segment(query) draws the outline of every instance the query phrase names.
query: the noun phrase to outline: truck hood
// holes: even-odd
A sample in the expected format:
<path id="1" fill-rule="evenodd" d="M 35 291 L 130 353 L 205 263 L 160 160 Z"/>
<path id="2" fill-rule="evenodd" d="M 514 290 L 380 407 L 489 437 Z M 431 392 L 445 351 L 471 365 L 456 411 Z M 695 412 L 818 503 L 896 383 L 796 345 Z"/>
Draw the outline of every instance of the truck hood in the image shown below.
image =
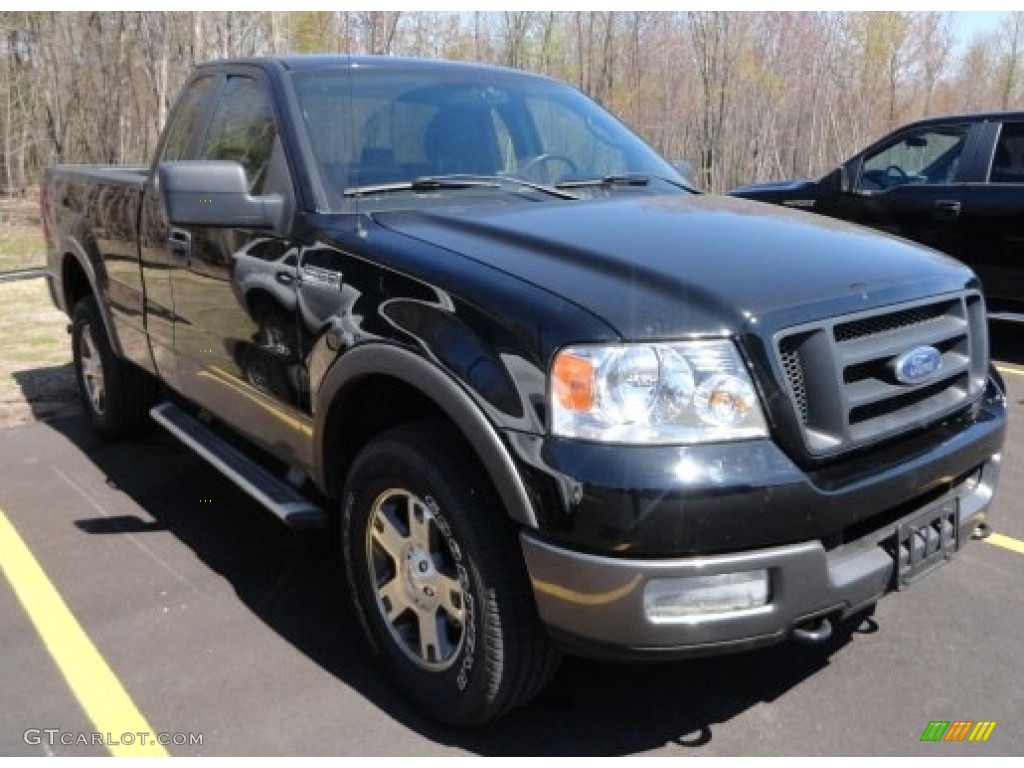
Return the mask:
<path id="1" fill-rule="evenodd" d="M 750 184 L 741 186 L 729 191 L 729 195 L 744 197 L 745 196 L 754 196 L 768 192 L 784 193 L 797 192 L 814 187 L 819 182 L 809 179 L 796 180 L 776 181 Z"/>
<path id="2" fill-rule="evenodd" d="M 840 221 L 738 199 L 706 196 L 675 195 L 671 196 L 452 208 L 379 213 L 373 216 L 379 224 L 395 232 L 455 252 L 553 292 L 599 316 L 626 339 L 678 338 L 682 336 L 733 334 L 771 313 L 776 327 L 963 288 L 974 276 L 956 261 L 920 246 Z"/>

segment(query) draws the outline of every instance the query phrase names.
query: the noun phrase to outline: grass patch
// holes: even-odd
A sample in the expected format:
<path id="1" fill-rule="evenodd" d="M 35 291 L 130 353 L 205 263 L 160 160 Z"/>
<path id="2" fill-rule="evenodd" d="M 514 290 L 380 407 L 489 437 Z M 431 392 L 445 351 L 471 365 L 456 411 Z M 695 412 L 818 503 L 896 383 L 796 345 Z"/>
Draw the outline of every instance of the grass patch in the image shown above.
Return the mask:
<path id="1" fill-rule="evenodd" d="M 71 359 L 70 340 L 66 330 L 68 318 L 53 305 L 44 279 L 32 279 L 0 283 L 0 428 L 77 413 L 77 387 Z M 45 242 L 40 228 L 37 196 L 22 198 L 0 198 L 0 272 L 45 267 Z"/>
<path id="2" fill-rule="evenodd" d="M 41 232 L 38 228 L 4 222 L 0 227 L 0 272 L 41 267 L 45 267 L 46 257 L 45 244 Z"/>
<path id="3" fill-rule="evenodd" d="M 44 279 L 0 283 L 0 427 L 66 413 L 75 401 L 77 389 L 71 361 L 70 339 L 66 329 L 69 319 L 52 304 Z"/>
<path id="4" fill-rule="evenodd" d="M 66 331 L 68 318 L 53 305 L 43 279 L 33 279 L 4 283 L 0 283 L 0 374 L 8 378 L 11 371 L 51 364 L 63 364 L 71 361 L 69 336 Z M 7 383 L 1 377 L 0 384 Z"/>

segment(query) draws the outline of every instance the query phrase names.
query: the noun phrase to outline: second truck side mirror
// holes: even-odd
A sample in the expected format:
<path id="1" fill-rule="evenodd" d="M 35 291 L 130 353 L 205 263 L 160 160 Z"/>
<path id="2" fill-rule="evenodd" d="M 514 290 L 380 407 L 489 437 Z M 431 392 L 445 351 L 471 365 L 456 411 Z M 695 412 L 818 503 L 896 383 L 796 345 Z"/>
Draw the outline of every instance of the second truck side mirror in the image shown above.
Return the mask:
<path id="1" fill-rule="evenodd" d="M 847 168 L 844 164 L 826 175 L 822 180 L 822 187 L 831 193 L 837 194 L 850 191 L 850 181 Z"/>

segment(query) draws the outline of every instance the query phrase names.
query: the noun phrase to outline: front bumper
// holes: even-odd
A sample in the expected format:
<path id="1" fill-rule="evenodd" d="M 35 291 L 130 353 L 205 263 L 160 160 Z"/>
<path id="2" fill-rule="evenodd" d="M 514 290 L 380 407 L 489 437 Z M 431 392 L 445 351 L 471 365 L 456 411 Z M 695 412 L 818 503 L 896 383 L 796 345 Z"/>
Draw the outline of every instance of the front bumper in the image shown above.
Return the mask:
<path id="1" fill-rule="evenodd" d="M 552 634 L 567 650 L 589 656 L 631 658 L 680 658 L 720 653 L 771 644 L 785 639 L 796 627 L 821 616 L 842 618 L 874 603 L 900 581 L 895 562 L 900 528 L 931 510 L 958 510 L 960 544 L 965 543 L 985 516 L 998 480 L 1000 455 L 994 455 L 941 497 L 930 499 L 898 520 L 831 549 L 817 540 L 729 554 L 659 559 L 620 558 L 583 553 L 546 541 L 534 532 L 522 532 L 521 540 L 540 615 Z M 732 612 L 653 620 L 644 607 L 644 590 L 649 581 L 760 570 L 769 572 L 769 597 L 766 605 Z"/>
<path id="2" fill-rule="evenodd" d="M 645 560 L 742 552 L 820 540 L 828 551 L 895 522 L 951 490 L 1003 449 L 1006 426 L 1005 398 L 999 377 L 994 374 L 983 397 L 958 415 L 922 430 L 833 461 L 801 467 L 770 438 L 688 446 L 635 446 L 593 443 L 517 433 L 507 434 L 535 508 L 538 536 L 556 547 L 598 555 Z"/>

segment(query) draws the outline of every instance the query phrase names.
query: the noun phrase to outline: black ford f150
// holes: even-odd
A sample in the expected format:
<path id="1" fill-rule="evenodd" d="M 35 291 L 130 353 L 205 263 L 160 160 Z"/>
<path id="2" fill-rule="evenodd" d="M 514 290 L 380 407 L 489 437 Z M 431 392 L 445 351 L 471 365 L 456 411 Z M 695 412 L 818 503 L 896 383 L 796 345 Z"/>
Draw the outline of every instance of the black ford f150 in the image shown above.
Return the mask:
<path id="1" fill-rule="evenodd" d="M 954 256 L 971 266 L 981 278 L 991 317 L 1024 322 L 1024 112 L 959 115 L 933 118 L 909 124 L 882 138 L 821 179 L 754 184 L 731 190 L 730 195 L 798 208 L 862 224 L 921 242 Z"/>
<path id="2" fill-rule="evenodd" d="M 318 526 L 337 513 L 351 594 L 372 647 L 405 695 L 431 716 L 459 725 L 486 721 L 527 700 L 547 682 L 562 650 L 601 656 L 669 659 L 827 636 L 833 624 L 911 582 L 980 533 L 995 489 L 1005 428 L 1003 385 L 989 364 L 984 300 L 973 272 L 939 253 L 858 227 L 746 201 L 694 194 L 666 162 L 581 93 L 551 80 L 499 68 L 386 58 L 302 57 L 209 63 L 198 67 L 186 85 L 149 168 L 58 167 L 48 171 L 43 192 L 52 297 L 72 318 L 72 346 L 84 405 L 95 428 L 110 439 L 136 434 L 153 417 L 290 525 Z"/>

